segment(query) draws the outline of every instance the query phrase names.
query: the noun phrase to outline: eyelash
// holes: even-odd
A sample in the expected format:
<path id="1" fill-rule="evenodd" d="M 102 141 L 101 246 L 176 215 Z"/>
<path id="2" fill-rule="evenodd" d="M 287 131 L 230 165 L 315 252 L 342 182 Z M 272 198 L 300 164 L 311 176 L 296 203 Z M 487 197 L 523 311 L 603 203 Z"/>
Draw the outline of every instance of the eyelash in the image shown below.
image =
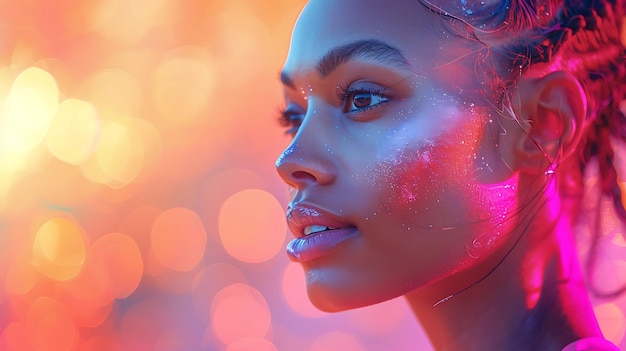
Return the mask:
<path id="1" fill-rule="evenodd" d="M 285 134 L 293 136 L 297 131 L 302 122 L 304 114 L 295 112 L 294 111 L 290 111 L 286 108 L 279 108 L 279 115 L 277 119 L 280 126 L 286 128 Z"/>
<path id="2" fill-rule="evenodd" d="M 352 87 L 348 88 L 339 87 L 340 91 L 338 94 L 339 99 L 344 102 L 344 113 L 356 114 L 356 115 L 364 113 L 369 110 L 380 107 L 391 100 L 388 96 L 382 93 L 383 89 L 353 88 Z M 279 125 L 287 129 L 284 134 L 294 136 L 301 124 L 305 114 L 289 110 L 288 108 L 281 108 L 279 111 L 278 121 Z M 354 109 L 347 109 L 346 104 L 351 102 L 351 98 L 358 94 L 369 94 L 385 100 L 370 106 Z"/>

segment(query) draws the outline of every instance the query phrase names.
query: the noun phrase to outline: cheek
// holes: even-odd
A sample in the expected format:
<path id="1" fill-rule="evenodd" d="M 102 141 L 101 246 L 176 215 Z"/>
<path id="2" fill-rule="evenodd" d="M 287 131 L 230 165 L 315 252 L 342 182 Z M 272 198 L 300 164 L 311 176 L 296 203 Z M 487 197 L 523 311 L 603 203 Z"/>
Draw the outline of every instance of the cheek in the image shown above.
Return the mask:
<path id="1" fill-rule="evenodd" d="M 460 206 L 467 203 L 470 197 L 474 195 L 476 183 L 475 175 L 478 145 L 481 135 L 479 121 L 469 121 L 456 128 L 452 129 L 434 138 L 415 138 L 406 142 L 404 147 L 388 153 L 386 159 L 380 160 L 377 164 L 377 177 L 382 190 L 380 196 L 389 214 L 411 212 L 415 213 L 433 211 L 444 204 L 455 203 Z"/>
<path id="2" fill-rule="evenodd" d="M 426 229 L 429 233 L 454 232 L 458 229 L 465 239 L 455 243 L 472 257 L 476 258 L 482 256 L 486 249 L 494 246 L 497 239 L 507 232 L 512 224 L 510 218 L 516 197 L 516 182 L 514 178 L 499 184 L 485 184 L 480 181 L 480 175 L 488 168 L 479 152 L 479 147 L 483 137 L 484 119 L 474 114 L 460 117 L 457 127 L 451 128 L 432 140 L 424 139 L 405 143 L 405 147 L 397 149 L 395 153 L 389 153 L 390 157 L 376 163 L 376 181 L 379 186 L 379 200 L 390 219 L 405 228 Z"/>

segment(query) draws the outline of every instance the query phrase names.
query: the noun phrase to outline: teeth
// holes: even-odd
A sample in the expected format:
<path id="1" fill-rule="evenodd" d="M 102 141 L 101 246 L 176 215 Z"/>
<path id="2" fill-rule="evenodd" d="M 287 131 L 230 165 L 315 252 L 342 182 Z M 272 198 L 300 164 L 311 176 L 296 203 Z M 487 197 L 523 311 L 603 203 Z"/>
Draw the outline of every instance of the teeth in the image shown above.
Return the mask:
<path id="1" fill-rule="evenodd" d="M 328 227 L 326 226 L 316 225 L 313 225 L 305 227 L 304 232 L 305 235 L 308 235 L 319 232 L 332 229 L 337 229 L 335 228 Z"/>
<path id="2" fill-rule="evenodd" d="M 310 234 L 327 230 L 328 227 L 324 226 L 316 225 L 311 225 L 313 226 L 309 226 L 305 227 L 304 232 L 305 235 L 309 235 Z"/>

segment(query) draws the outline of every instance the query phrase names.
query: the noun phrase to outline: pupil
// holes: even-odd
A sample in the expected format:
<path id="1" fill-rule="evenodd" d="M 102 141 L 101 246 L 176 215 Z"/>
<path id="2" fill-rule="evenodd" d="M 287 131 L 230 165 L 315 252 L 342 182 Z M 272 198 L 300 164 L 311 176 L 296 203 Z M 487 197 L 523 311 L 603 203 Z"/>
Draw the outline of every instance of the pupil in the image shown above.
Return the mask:
<path id="1" fill-rule="evenodd" d="M 366 107 L 370 105 L 371 103 L 372 97 L 371 99 L 371 94 L 356 94 L 354 97 L 353 102 L 355 106 L 355 107 L 360 108 Z"/>

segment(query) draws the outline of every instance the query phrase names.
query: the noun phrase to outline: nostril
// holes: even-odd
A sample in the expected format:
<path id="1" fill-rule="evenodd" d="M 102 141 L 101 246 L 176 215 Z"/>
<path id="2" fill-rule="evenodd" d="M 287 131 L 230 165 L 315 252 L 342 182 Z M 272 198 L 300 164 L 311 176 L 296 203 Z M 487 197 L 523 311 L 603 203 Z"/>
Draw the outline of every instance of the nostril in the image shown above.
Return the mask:
<path id="1" fill-rule="evenodd" d="M 317 180 L 315 176 L 308 172 L 304 171 L 296 171 L 292 173 L 292 175 L 293 179 L 303 181 L 301 180 L 305 180 L 316 181 Z"/>

